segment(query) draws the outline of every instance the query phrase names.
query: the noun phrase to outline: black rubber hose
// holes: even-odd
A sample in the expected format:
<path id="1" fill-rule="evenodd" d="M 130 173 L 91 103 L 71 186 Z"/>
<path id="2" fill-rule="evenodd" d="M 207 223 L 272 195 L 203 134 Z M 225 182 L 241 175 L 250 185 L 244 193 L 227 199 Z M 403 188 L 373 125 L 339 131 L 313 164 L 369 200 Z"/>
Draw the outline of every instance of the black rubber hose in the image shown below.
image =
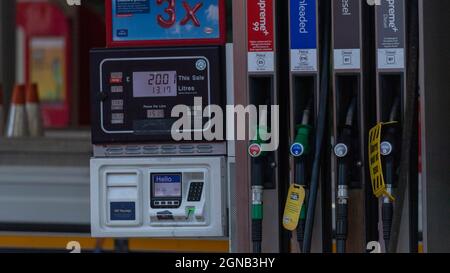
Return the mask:
<path id="1" fill-rule="evenodd" d="M 252 187 L 257 186 L 263 186 L 263 158 L 259 157 L 252 159 L 251 174 L 251 183 Z M 252 235 L 253 249 L 253 253 L 261 253 L 262 235 L 262 219 L 252 219 Z"/>
<path id="2" fill-rule="evenodd" d="M 340 199 L 338 196 L 338 202 L 336 206 L 336 233 L 337 253 L 346 253 L 346 245 L 348 230 L 348 209 L 347 198 Z M 347 181 L 347 166 L 348 162 L 346 162 L 344 158 L 339 162 L 338 173 L 339 173 L 338 178 L 338 186 L 347 186 L 346 179 Z"/>
<path id="3" fill-rule="evenodd" d="M 386 185 L 391 194 L 394 187 L 394 179 L 396 170 L 395 159 L 395 155 L 398 151 L 396 138 L 398 133 L 396 129 L 396 125 L 394 124 L 387 128 L 383 142 L 388 142 L 391 146 L 391 150 L 388 155 L 384 156 L 383 165 L 385 179 Z M 393 212 L 394 206 L 391 200 L 386 197 L 383 198 L 382 209 L 383 237 L 385 245 L 385 251 L 389 252 L 388 246 L 390 241 L 391 233 Z M 400 108 L 400 98 L 398 97 L 394 102 L 392 107 L 389 122 L 397 121 L 398 117 L 398 113 Z"/>
<path id="4" fill-rule="evenodd" d="M 353 139 L 353 123 L 356 110 L 356 97 L 354 97 L 351 102 L 347 112 L 345 124 L 339 137 L 339 143 L 345 144 L 348 150 L 346 156 L 338 158 L 338 176 L 337 185 L 338 185 L 336 213 L 336 229 L 337 251 L 339 253 L 346 253 L 346 243 L 348 235 L 348 192 L 347 194 L 348 186 L 348 179 L 349 172 L 348 167 L 351 163 L 351 156 L 353 152 L 351 148 Z"/>
<path id="5" fill-rule="evenodd" d="M 309 253 L 311 249 L 311 245 L 315 212 L 315 207 L 317 199 L 319 184 L 320 169 L 322 149 L 324 144 L 324 137 L 327 124 L 327 110 L 329 90 L 330 59 L 331 41 L 331 1 L 327 0 L 322 0 L 320 4 L 324 7 L 324 12 L 323 31 L 321 32 L 323 45 L 321 59 L 321 70 L 320 89 L 319 108 L 318 119 L 315 136 L 316 136 L 315 143 L 313 167 L 311 177 L 310 189 L 308 201 L 307 212 L 305 227 L 305 236 L 303 244 L 303 253 Z"/>
<path id="6" fill-rule="evenodd" d="M 297 184 L 302 186 L 305 187 L 306 185 L 306 175 L 305 160 L 302 156 L 302 158 L 296 159 L 295 166 L 295 175 L 296 179 L 295 180 Z M 300 218 L 298 223 L 296 232 L 297 234 L 297 240 L 301 249 L 302 246 L 304 241 L 305 219 Z M 306 206 L 306 195 L 305 197 L 305 201 L 303 205 L 304 206 Z"/>
<path id="7" fill-rule="evenodd" d="M 398 193 L 396 196 L 396 205 L 394 211 L 391 232 L 391 237 L 388 248 L 390 253 L 395 253 L 397 248 L 404 204 L 409 184 L 410 175 L 409 171 L 411 156 L 412 138 L 413 132 L 416 128 L 414 116 L 417 110 L 418 88 L 419 48 L 419 13 L 417 0 L 411 0 L 407 2 L 408 43 L 407 66 L 407 71 L 406 75 L 407 79 L 405 107 L 405 113 L 403 122 L 400 166 L 400 173 L 398 183 Z"/>
<path id="8" fill-rule="evenodd" d="M 295 180 L 296 184 L 300 185 L 304 187 L 306 186 L 306 171 L 304 158 L 299 158 L 295 160 Z"/>
<path id="9" fill-rule="evenodd" d="M 262 251 L 262 246 L 261 248 L 262 242 L 262 220 L 252 220 L 252 233 L 253 249 L 253 253 L 261 253 Z"/>
<path id="10" fill-rule="evenodd" d="M 348 220 L 347 222 L 348 214 L 348 205 L 346 204 L 337 204 L 336 209 L 336 237 L 337 249 L 337 253 L 345 253 L 346 251 L 346 246 L 348 227 Z"/>
<path id="11" fill-rule="evenodd" d="M 300 219 L 298 224 L 296 232 L 297 234 L 297 240 L 299 244 L 300 248 L 302 246 L 304 241 L 305 221 L 304 219 Z"/>
<path id="12" fill-rule="evenodd" d="M 387 203 L 383 203 L 382 206 L 382 212 L 383 232 L 383 238 L 385 243 L 386 251 L 386 252 L 390 252 L 388 247 L 390 242 L 391 234 L 392 223 L 393 211 L 393 204 L 394 203 L 391 202 Z"/>

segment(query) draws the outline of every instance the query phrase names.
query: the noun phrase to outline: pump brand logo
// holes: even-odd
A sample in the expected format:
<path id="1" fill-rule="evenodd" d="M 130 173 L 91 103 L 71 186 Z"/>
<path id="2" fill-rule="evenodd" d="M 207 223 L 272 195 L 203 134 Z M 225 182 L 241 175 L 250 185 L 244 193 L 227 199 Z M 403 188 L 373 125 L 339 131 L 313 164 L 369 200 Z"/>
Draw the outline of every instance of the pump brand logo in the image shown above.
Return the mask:
<path id="1" fill-rule="evenodd" d="M 276 151 L 279 146 L 279 105 L 273 105 L 269 106 L 265 105 L 256 106 L 251 104 L 245 107 L 242 105 L 226 105 L 226 114 L 219 105 L 209 105 L 203 108 L 201 97 L 194 97 L 194 106 L 182 105 L 177 105 L 172 109 L 171 118 L 179 118 L 173 124 L 171 130 L 172 139 L 175 141 L 190 141 L 194 140 L 199 141 L 203 140 L 210 141 L 244 141 L 248 140 L 260 142 L 260 152 L 267 152 Z M 264 134 L 260 132 L 258 137 L 259 128 L 269 128 L 268 119 L 269 111 L 270 106 L 270 130 L 264 130 Z M 227 125 L 223 125 L 224 117 L 226 117 Z"/>
<path id="2" fill-rule="evenodd" d="M 388 25 L 389 28 L 395 32 L 398 32 L 399 30 L 396 23 L 396 0 L 385 0 L 387 3 L 388 7 L 387 14 L 385 14 L 385 25 Z"/>

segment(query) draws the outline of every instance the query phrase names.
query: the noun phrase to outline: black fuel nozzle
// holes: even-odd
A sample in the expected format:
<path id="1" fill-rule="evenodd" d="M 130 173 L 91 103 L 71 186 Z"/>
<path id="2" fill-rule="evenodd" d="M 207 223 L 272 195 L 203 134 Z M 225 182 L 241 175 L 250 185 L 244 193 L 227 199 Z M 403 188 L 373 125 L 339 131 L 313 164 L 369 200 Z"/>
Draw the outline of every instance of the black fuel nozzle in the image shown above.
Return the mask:
<path id="1" fill-rule="evenodd" d="M 337 253 L 346 253 L 346 244 L 348 233 L 348 182 L 349 164 L 351 164 L 352 150 L 353 125 L 356 108 L 356 98 L 353 98 L 347 112 L 345 123 L 338 137 L 338 144 L 334 147 L 334 152 L 338 162 L 337 196 L 336 213 L 336 231 Z"/>
<path id="2" fill-rule="evenodd" d="M 391 195 L 395 184 L 396 170 L 396 155 L 398 148 L 397 138 L 399 134 L 398 129 L 398 123 L 393 123 L 386 127 L 382 137 L 382 141 L 380 146 L 383 163 L 384 175 L 387 192 Z M 386 253 L 387 252 L 390 240 L 393 217 L 393 204 L 389 197 L 385 196 L 382 201 L 382 213 L 383 233 L 383 237 L 385 244 Z M 394 102 L 390 111 L 389 122 L 396 122 L 399 116 L 400 104 L 400 99 L 398 96 Z"/>

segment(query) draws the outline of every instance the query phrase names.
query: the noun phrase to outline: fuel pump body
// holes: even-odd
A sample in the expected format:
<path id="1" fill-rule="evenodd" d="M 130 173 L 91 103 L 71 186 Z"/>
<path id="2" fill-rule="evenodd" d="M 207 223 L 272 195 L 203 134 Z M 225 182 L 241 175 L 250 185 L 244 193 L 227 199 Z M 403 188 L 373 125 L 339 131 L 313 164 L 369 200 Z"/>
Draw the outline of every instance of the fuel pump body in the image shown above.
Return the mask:
<path id="1" fill-rule="evenodd" d="M 393 150 L 389 154 L 382 157 L 384 168 L 389 170 L 386 165 L 386 161 L 392 161 L 393 172 L 383 174 L 391 181 L 387 186 L 388 191 L 394 193 L 393 196 L 403 194 L 405 198 L 397 248 L 397 252 L 417 252 L 418 219 L 417 188 L 417 163 L 411 163 L 410 167 L 409 184 L 404 193 L 397 191 L 398 183 L 398 175 L 402 145 L 402 129 L 405 119 L 414 117 L 405 117 L 407 94 L 413 95 L 417 90 L 406 90 L 407 82 L 407 70 L 408 42 L 407 35 L 410 27 L 407 20 L 408 5 L 418 4 L 403 0 L 394 0 L 390 1 L 382 1 L 381 5 L 376 6 L 376 36 L 377 58 L 376 76 L 377 100 L 377 122 L 387 122 L 394 117 L 397 123 L 382 130 L 386 132 L 395 131 L 389 135 L 382 134 L 382 143 L 387 144 L 392 143 Z M 381 198 L 380 203 L 380 238 L 384 238 L 383 245 L 389 242 L 387 234 L 391 232 L 385 223 L 393 218 L 385 216 L 400 208 L 386 198 Z M 390 210 L 386 210 L 386 206 L 391 206 Z M 414 134 L 409 137 L 414 139 Z"/>
<path id="2" fill-rule="evenodd" d="M 373 205 L 370 201 L 370 191 L 371 187 L 368 170 L 366 166 L 367 152 L 367 139 L 369 128 L 374 119 L 373 108 L 370 103 L 375 92 L 371 86 L 371 67 L 374 62 L 373 58 L 370 54 L 372 48 L 371 41 L 371 28 L 373 24 L 373 7 L 365 4 L 364 1 L 351 0 L 347 1 L 332 1 L 333 11 L 333 56 L 334 61 L 333 80 L 333 128 L 334 150 L 332 154 L 332 165 L 336 207 L 340 204 L 348 208 L 348 213 L 341 211 L 346 223 L 344 226 L 340 215 L 336 220 L 336 229 L 343 229 L 337 232 L 339 237 L 346 242 L 342 247 L 341 251 L 354 252 L 365 252 L 366 242 L 375 239 L 370 229 L 374 225 L 370 224 Z M 353 116 L 348 115 L 353 100 L 356 102 Z M 346 148 L 343 154 L 342 147 Z M 345 140 L 350 138 L 351 142 Z"/>
<path id="3" fill-rule="evenodd" d="M 194 107 L 194 97 L 198 97 L 205 106 L 213 104 L 221 106 L 223 99 L 221 68 L 223 50 L 219 47 L 200 47 L 202 48 L 98 49 L 91 51 L 92 87 L 92 117 L 97 121 L 92 128 L 92 139 L 94 146 L 94 157 L 91 162 L 91 212 L 92 234 L 97 237 L 222 237 L 226 235 L 226 209 L 227 145 L 224 141 L 208 142 L 203 139 L 179 142 L 172 140 L 172 126 L 176 120 L 172 116 L 171 111 L 176 105 L 184 104 L 190 108 Z M 195 133 L 204 129 L 194 129 L 183 128 L 194 137 Z M 158 77 L 162 79 L 160 84 L 152 84 Z M 161 88 L 165 91 L 155 91 L 155 86 Z"/>
<path id="4" fill-rule="evenodd" d="M 92 75 L 91 88 L 95 91 L 91 93 L 92 113 L 94 122 L 92 132 L 92 142 L 96 144 L 115 142 L 140 142 L 171 141 L 172 125 L 178 118 L 172 116 L 172 109 L 178 105 L 194 106 L 194 97 L 201 98 L 200 112 L 192 112 L 203 120 L 203 108 L 209 105 L 217 105 L 223 107 L 225 96 L 222 86 L 223 82 L 221 68 L 224 64 L 223 57 L 224 53 L 221 47 L 152 48 L 136 49 L 96 49 L 91 51 L 91 67 Z M 183 132 L 192 132 L 192 140 L 196 130 L 203 130 L 192 128 Z M 159 80 L 162 84 L 155 85 Z"/>
<path id="5" fill-rule="evenodd" d="M 247 41 L 247 69 L 246 73 L 247 83 L 246 89 L 247 97 L 246 105 L 267 106 L 270 113 L 272 105 L 278 105 L 279 99 L 277 90 L 278 76 L 278 60 L 277 27 L 276 12 L 278 4 L 275 0 L 260 1 L 256 0 L 247 0 L 245 5 L 246 13 Z M 249 188 L 251 188 L 251 206 L 253 252 L 280 252 L 279 200 L 279 151 L 271 151 L 254 158 L 251 155 L 251 148 L 261 144 L 249 139 L 247 158 L 250 162 Z M 267 124 L 261 124 L 261 115 L 257 115 L 259 120 L 256 128 L 252 128 L 255 132 L 270 131 L 272 126 L 277 126 L 280 124 L 271 124 L 271 117 L 266 117 Z"/>
<path id="6" fill-rule="evenodd" d="M 311 175 L 310 171 L 312 167 L 314 141 L 313 140 L 313 133 L 317 120 L 317 114 L 319 101 L 320 71 L 319 21 L 319 1 L 315 0 L 308 0 L 304 1 L 294 0 L 289 0 L 290 39 L 290 90 L 289 94 L 290 100 L 290 132 L 289 136 L 291 148 L 290 169 L 290 183 L 301 183 L 304 188 L 308 190 L 309 179 Z M 311 252 L 323 252 L 323 234 L 322 225 L 323 219 L 322 186 L 319 186 L 319 190 L 316 207 L 316 211 Z M 299 225 L 296 230 L 298 249 L 302 249 L 302 242 L 304 234 L 304 226 L 306 218 L 307 202 L 305 201 L 302 208 L 303 212 L 300 218 Z M 308 147 L 305 147 L 305 143 L 299 143 L 297 140 L 299 126 L 305 126 L 309 126 L 307 139 L 301 142 L 309 143 Z M 296 155 L 295 148 L 301 144 L 302 155 Z M 309 116 L 305 122 L 307 124 L 301 124 L 305 117 L 305 111 L 308 107 Z M 297 173 L 301 171 L 304 172 L 303 179 Z M 321 180 L 326 179 L 322 175 Z M 304 185 L 300 180 L 300 179 L 304 181 Z M 322 185 L 321 181 L 318 185 Z"/>
<path id="7" fill-rule="evenodd" d="M 91 228 L 93 237 L 221 237 L 226 236 L 226 175 L 225 156 L 216 157 L 171 157 L 133 158 L 97 158 L 91 160 L 91 203 L 93 204 L 91 212 Z"/>
<path id="8" fill-rule="evenodd" d="M 218 138 L 207 140 L 205 134 L 211 127 L 205 126 L 212 118 L 212 110 L 207 106 L 216 106 L 223 110 L 226 98 L 225 77 L 226 66 L 224 0 L 184 1 L 184 9 L 181 2 L 167 3 L 160 1 L 110 1 L 106 2 L 107 39 L 109 48 L 91 50 L 91 87 L 92 141 L 94 154 L 91 160 L 91 230 L 94 237 L 116 237 L 120 238 L 137 237 L 195 238 L 210 237 L 228 239 L 228 179 L 233 176 L 232 166 L 234 150 L 225 141 L 226 131 Z M 217 17 L 207 19 L 205 8 L 217 8 Z M 176 27 L 184 28 L 193 27 L 192 32 L 175 35 Z M 186 17 L 176 16 L 169 23 L 164 15 L 185 12 Z M 227 124 L 223 115 L 222 125 Z"/>

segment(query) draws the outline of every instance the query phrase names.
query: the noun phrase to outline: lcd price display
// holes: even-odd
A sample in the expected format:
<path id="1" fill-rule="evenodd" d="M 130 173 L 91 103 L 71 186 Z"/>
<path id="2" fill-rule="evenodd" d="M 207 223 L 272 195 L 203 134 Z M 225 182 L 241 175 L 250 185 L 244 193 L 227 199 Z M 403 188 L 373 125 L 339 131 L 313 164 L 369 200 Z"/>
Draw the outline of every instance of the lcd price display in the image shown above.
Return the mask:
<path id="1" fill-rule="evenodd" d="M 177 71 L 151 71 L 149 72 L 133 72 L 133 95 L 135 98 L 152 97 L 173 97 L 177 96 Z"/>

